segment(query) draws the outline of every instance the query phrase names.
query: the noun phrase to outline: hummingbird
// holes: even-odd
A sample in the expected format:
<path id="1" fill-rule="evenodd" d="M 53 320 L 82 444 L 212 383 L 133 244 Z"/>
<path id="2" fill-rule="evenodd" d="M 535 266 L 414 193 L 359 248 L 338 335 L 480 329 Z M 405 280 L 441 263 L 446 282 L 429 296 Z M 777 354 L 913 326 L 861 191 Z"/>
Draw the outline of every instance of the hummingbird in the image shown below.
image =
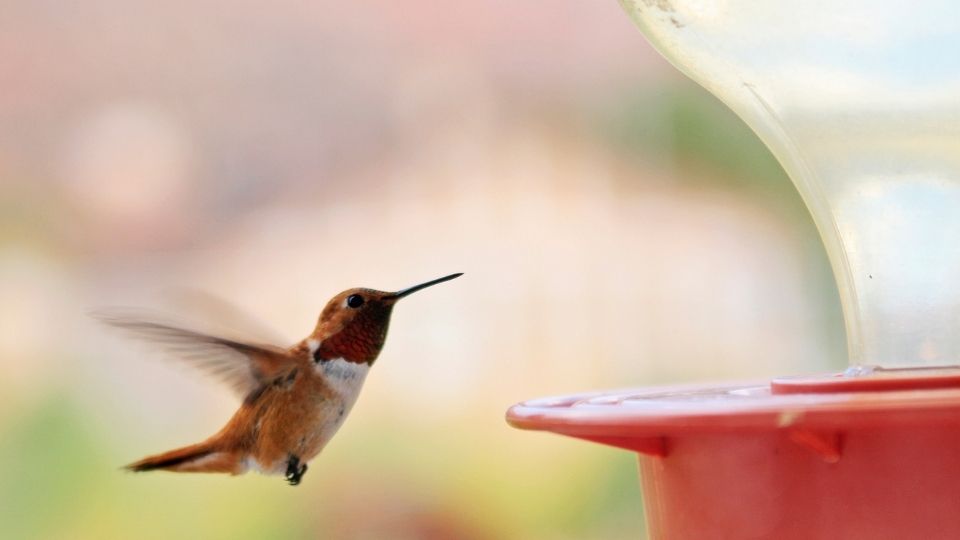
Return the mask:
<path id="1" fill-rule="evenodd" d="M 240 407 L 221 430 L 202 442 L 144 458 L 125 466 L 128 470 L 139 472 L 156 470 L 242 474 L 251 470 L 270 475 L 283 474 L 289 485 L 298 485 L 307 471 L 307 463 L 322 451 L 341 426 L 357 399 L 369 370 L 377 358 L 384 344 L 392 311 L 396 302 L 417 291 L 459 277 L 463 273 L 456 273 L 394 292 L 387 292 L 364 288 L 352 288 L 337 294 L 324 306 L 312 334 L 290 347 L 243 341 L 204 333 L 149 319 L 100 313 L 95 316 L 105 323 L 162 344 L 196 366 L 221 378 L 243 399 Z"/>

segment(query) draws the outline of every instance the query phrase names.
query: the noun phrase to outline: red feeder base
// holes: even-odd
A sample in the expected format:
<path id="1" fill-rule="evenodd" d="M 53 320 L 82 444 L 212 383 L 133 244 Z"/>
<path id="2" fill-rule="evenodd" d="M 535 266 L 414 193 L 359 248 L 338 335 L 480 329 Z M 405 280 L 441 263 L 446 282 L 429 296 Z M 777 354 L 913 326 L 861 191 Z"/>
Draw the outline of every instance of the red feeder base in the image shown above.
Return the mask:
<path id="1" fill-rule="evenodd" d="M 960 367 L 931 370 L 876 370 L 866 375 L 778 379 L 768 384 L 642 389 L 533 400 L 511 407 L 506 417 L 517 428 L 550 431 L 638 452 L 649 535 L 653 539 L 762 538 L 789 539 L 960 539 Z"/>

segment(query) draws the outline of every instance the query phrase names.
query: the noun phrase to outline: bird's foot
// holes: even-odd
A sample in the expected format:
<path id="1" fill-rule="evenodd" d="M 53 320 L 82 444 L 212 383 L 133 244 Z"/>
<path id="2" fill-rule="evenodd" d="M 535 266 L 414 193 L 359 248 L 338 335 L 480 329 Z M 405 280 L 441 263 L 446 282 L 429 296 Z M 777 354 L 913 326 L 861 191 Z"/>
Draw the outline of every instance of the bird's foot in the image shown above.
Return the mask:
<path id="1" fill-rule="evenodd" d="M 285 474 L 286 479 L 291 486 L 295 486 L 299 484 L 308 467 L 306 463 L 301 463 L 301 462 L 298 456 L 291 455 L 288 460 L 287 467 Z"/>

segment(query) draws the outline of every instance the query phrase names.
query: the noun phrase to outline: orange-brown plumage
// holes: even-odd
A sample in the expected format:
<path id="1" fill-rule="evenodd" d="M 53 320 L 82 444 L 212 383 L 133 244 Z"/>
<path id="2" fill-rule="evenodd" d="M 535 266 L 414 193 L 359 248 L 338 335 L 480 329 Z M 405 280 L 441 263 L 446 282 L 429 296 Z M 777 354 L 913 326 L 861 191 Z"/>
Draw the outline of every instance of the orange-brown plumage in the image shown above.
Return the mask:
<path id="1" fill-rule="evenodd" d="M 166 470 L 181 472 L 213 472 L 241 474 L 252 468 L 268 474 L 284 473 L 291 484 L 297 484 L 306 470 L 306 463 L 320 452 L 336 432 L 355 401 L 368 371 L 384 344 L 393 307 L 397 300 L 415 291 L 460 276 L 455 274 L 397 292 L 385 292 L 368 289 L 351 289 L 338 294 L 326 304 L 312 335 L 287 349 L 213 336 L 142 318 L 101 314 L 100 320 L 159 342 L 222 377 L 244 398 L 240 408 L 220 431 L 203 442 L 145 458 L 126 467 L 133 471 Z"/>

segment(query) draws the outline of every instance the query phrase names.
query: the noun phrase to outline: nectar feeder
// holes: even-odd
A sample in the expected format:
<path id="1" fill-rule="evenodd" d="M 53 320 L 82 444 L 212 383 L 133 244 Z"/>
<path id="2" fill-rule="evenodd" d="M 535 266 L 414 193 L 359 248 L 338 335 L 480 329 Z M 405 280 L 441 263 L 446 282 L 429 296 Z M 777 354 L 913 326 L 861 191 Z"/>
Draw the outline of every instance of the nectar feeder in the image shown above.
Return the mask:
<path id="1" fill-rule="evenodd" d="M 638 452 L 649 536 L 659 539 L 744 538 L 810 539 L 821 538 L 960 538 L 960 84 L 960 3 L 947 0 L 760 2 L 749 0 L 620 0 L 652 45 L 679 69 L 727 104 L 760 136 L 790 176 L 807 205 L 823 239 L 838 286 L 845 319 L 850 366 L 844 373 L 781 378 L 749 384 L 652 388 L 532 400 L 511 407 L 506 418 L 516 428 L 550 431 Z"/>

